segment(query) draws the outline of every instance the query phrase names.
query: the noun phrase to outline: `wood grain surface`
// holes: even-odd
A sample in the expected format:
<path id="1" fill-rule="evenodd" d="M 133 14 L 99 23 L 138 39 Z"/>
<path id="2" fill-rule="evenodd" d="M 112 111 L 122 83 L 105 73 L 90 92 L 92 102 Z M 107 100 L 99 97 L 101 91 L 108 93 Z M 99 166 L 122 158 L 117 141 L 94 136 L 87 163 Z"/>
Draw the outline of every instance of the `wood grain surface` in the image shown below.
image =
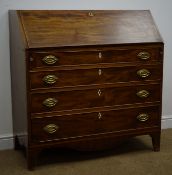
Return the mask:
<path id="1" fill-rule="evenodd" d="M 89 11 L 85 10 L 81 11 L 70 11 L 72 10 L 64 11 L 52 11 L 35 10 L 29 11 L 25 10 L 19 12 L 23 26 L 29 48 L 52 47 L 72 46 L 93 45 L 119 44 L 132 43 L 146 43 L 163 42 L 156 28 L 151 15 L 149 11 L 122 11 L 124 10 L 118 11 L 111 10 L 105 11 Z M 93 12 L 93 16 L 89 16 L 89 12 Z"/>

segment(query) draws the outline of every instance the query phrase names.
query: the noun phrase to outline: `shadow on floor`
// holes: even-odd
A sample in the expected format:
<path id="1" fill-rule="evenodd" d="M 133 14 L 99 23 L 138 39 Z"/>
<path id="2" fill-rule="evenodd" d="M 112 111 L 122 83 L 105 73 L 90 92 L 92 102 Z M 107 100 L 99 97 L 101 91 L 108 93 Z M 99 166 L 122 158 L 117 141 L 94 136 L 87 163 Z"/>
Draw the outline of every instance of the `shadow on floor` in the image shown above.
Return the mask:
<path id="1" fill-rule="evenodd" d="M 83 161 L 92 159 L 96 159 L 104 157 L 108 157 L 112 156 L 119 155 L 141 151 L 145 151 L 145 150 L 149 151 L 153 151 L 152 150 L 151 140 L 150 143 L 149 143 L 143 139 L 137 138 L 131 138 L 128 140 L 124 142 L 119 145 L 119 144 L 112 149 L 108 149 L 99 151 L 78 151 L 70 149 L 49 149 L 42 151 L 38 158 L 37 165 L 44 165 L 48 164 L 68 162 Z"/>

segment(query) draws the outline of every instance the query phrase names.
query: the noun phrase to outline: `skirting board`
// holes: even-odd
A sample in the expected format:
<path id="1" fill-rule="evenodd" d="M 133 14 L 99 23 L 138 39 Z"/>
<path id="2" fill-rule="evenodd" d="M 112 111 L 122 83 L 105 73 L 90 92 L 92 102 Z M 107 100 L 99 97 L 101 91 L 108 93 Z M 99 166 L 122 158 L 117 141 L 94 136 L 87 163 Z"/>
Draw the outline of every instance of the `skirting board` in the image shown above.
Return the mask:
<path id="1" fill-rule="evenodd" d="M 162 116 L 161 125 L 162 129 L 165 129 L 172 128 L 172 115 L 168 115 L 166 116 Z"/>
<path id="2" fill-rule="evenodd" d="M 13 145 L 14 140 L 13 135 L 0 135 L 0 150 L 13 149 L 14 147 L 14 143 Z"/>
<path id="3" fill-rule="evenodd" d="M 0 150 L 13 149 L 14 147 L 14 143 L 13 145 L 14 140 L 13 135 L 0 135 Z M 167 115 L 169 116 L 163 116 L 162 119 L 162 123 L 161 121 L 162 127 L 162 129 L 172 128 L 172 115 Z"/>

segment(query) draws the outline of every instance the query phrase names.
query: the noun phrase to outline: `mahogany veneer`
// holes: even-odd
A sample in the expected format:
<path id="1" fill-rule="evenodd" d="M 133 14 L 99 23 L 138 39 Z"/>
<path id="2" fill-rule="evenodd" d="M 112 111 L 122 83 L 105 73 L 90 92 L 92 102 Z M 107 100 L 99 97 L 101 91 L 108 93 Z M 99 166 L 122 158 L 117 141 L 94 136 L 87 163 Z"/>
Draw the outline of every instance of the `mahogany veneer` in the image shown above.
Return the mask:
<path id="1" fill-rule="evenodd" d="M 154 151 L 160 151 L 161 115 L 163 59 L 163 42 L 149 11 L 129 11 L 125 10 L 117 11 L 113 10 L 105 11 L 100 10 L 96 11 L 69 11 L 27 10 L 19 10 L 17 11 L 10 11 L 11 59 L 12 92 L 13 108 L 13 121 L 15 140 L 15 148 L 25 147 L 27 155 L 28 168 L 33 169 L 38 153 L 45 148 L 58 147 L 63 147 L 81 150 L 95 150 L 109 148 L 118 142 L 127 138 L 140 135 L 151 135 Z"/>

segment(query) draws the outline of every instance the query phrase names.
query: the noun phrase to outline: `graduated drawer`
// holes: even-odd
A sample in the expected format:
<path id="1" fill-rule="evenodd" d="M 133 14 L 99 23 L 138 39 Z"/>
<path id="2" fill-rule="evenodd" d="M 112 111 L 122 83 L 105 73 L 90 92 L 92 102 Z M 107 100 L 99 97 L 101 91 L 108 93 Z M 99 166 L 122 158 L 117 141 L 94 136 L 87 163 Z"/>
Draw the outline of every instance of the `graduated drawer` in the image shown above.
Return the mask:
<path id="1" fill-rule="evenodd" d="M 136 130 L 140 128 L 158 126 L 159 124 L 160 109 L 159 106 L 151 106 L 153 107 L 148 107 L 132 108 L 119 110 L 103 111 L 88 113 L 59 116 L 56 116 L 44 118 L 36 118 L 32 119 L 32 141 L 37 142 L 54 140 L 54 139 L 58 140 L 68 138 L 74 138 L 96 134 L 120 131 L 133 129 Z"/>
<path id="2" fill-rule="evenodd" d="M 138 49 L 123 49 L 105 50 L 96 51 L 98 50 L 70 51 L 57 51 L 37 52 L 31 52 L 30 55 L 30 69 L 32 69 L 42 67 L 60 66 L 81 65 L 92 64 L 103 63 L 107 63 L 128 62 L 142 62 L 142 63 L 154 61 L 161 61 L 159 56 L 160 54 L 160 49 L 158 48 L 149 48 L 143 49 L 145 48 L 142 48 Z"/>
<path id="3" fill-rule="evenodd" d="M 127 104 L 142 103 L 149 102 L 160 101 L 160 84 L 153 84 L 151 85 L 130 86 L 120 87 L 115 87 L 96 89 L 77 90 L 67 91 L 54 92 L 38 93 L 32 93 L 31 96 L 31 112 L 34 113 L 38 113 L 56 111 L 71 110 L 76 109 L 89 108 L 107 106 L 120 105 Z"/>
<path id="4" fill-rule="evenodd" d="M 148 65 L 144 66 L 140 66 L 129 66 L 121 67 L 99 68 L 85 69 L 65 70 L 61 70 L 55 71 L 57 70 L 45 71 L 38 72 L 32 71 L 30 74 L 30 83 L 31 89 L 41 88 L 58 87 L 67 87 L 83 85 L 90 85 L 97 84 L 112 83 L 133 82 L 142 82 L 154 80 L 160 80 L 161 78 L 161 65 L 156 65 L 152 66 Z"/>

